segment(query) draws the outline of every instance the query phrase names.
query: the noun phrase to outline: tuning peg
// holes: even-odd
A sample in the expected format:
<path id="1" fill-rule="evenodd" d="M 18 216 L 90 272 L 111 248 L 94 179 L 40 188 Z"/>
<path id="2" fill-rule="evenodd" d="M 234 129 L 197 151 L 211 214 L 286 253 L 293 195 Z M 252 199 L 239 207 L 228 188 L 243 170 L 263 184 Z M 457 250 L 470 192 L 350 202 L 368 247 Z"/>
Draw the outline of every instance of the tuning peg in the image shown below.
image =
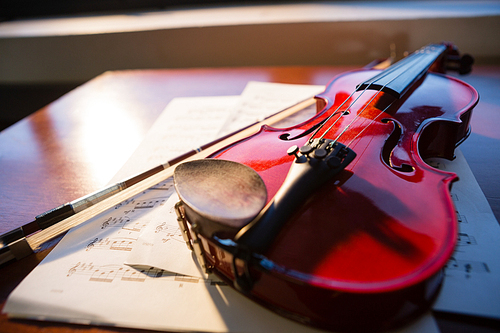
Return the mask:
<path id="1" fill-rule="evenodd" d="M 470 73 L 472 69 L 472 66 L 474 62 L 474 58 L 472 56 L 468 54 L 464 54 L 463 56 L 456 55 L 448 56 L 446 63 L 446 69 L 449 70 L 456 71 L 461 75 Z"/>

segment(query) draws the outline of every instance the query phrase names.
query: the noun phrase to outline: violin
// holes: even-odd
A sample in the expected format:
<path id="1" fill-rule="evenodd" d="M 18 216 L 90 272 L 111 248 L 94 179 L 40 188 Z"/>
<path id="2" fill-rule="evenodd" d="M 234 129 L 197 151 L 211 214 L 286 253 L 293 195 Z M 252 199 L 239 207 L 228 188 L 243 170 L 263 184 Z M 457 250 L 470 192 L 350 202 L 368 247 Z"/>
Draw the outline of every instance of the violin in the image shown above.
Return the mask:
<path id="1" fill-rule="evenodd" d="M 176 207 L 179 222 L 188 245 L 197 255 L 198 261 L 207 271 L 215 274 L 244 295 L 281 315 L 307 325 L 334 331 L 379 331 L 401 326 L 428 310 L 439 291 L 443 278 L 443 268 L 453 251 L 457 236 L 457 219 L 450 193 L 451 184 L 458 179 L 455 174 L 433 168 L 424 161 L 432 156 L 453 159 L 455 147 L 465 140 L 470 132 L 470 121 L 473 108 L 478 102 L 478 93 L 470 85 L 441 73 L 447 65 L 447 55 L 456 60 L 458 55 L 452 45 L 436 44 L 424 47 L 384 70 L 362 69 L 345 73 L 334 78 L 316 98 L 317 113 L 306 121 L 289 128 L 262 127 L 259 132 L 220 149 L 207 158 L 177 165 L 174 174 L 174 184 L 180 200 Z M 472 62 L 469 57 L 456 67 L 465 73 Z"/>

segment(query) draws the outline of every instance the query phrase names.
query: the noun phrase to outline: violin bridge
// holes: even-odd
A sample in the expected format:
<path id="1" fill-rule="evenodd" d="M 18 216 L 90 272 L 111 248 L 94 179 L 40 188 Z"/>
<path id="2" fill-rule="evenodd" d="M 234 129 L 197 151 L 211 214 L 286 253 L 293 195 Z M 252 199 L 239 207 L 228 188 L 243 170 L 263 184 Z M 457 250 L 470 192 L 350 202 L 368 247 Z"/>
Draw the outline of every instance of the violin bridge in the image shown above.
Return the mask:
<path id="1" fill-rule="evenodd" d="M 209 264 L 206 259 L 205 254 L 201 240 L 198 236 L 198 234 L 196 231 L 196 223 L 190 228 L 185 215 L 182 201 L 176 202 L 175 209 L 180 229 L 187 246 L 190 250 L 194 252 L 197 259 L 204 272 L 208 274 L 212 272 L 213 266 Z"/>

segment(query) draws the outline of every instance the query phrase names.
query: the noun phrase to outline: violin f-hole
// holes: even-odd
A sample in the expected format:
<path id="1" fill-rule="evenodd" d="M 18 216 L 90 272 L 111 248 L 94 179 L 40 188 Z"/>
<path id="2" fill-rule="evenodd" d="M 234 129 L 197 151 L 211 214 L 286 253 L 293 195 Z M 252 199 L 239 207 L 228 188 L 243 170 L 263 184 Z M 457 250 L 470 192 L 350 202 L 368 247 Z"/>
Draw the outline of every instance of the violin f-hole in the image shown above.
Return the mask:
<path id="1" fill-rule="evenodd" d="M 323 122 L 323 121 L 309 128 L 309 129 L 298 135 L 294 137 L 290 138 L 290 133 L 284 133 L 279 136 L 280 139 L 284 141 L 290 141 L 301 138 L 307 135 L 308 135 L 318 128 Z"/>
<path id="2" fill-rule="evenodd" d="M 387 123 L 392 122 L 394 126 L 393 131 L 387 139 L 382 150 L 382 158 L 385 163 L 391 168 L 400 172 L 414 172 L 414 167 L 408 164 L 403 163 L 399 166 L 394 165 L 391 160 L 391 156 L 393 151 L 396 147 L 402 136 L 402 127 L 400 123 L 394 119 L 385 118 L 381 120 L 383 123 Z"/>

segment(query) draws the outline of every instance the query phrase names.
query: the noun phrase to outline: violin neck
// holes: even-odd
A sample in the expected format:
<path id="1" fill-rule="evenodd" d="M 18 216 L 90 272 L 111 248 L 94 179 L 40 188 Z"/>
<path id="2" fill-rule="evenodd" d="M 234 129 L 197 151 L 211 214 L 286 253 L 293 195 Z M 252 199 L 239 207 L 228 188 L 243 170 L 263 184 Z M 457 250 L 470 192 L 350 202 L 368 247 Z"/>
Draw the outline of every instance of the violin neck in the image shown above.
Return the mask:
<path id="1" fill-rule="evenodd" d="M 431 66 L 447 49 L 445 45 L 437 44 L 432 44 L 422 48 L 396 63 L 372 78 L 358 85 L 356 90 L 361 91 L 366 89 L 371 90 L 381 90 L 399 99 L 411 88 L 411 86 L 425 74 Z"/>

